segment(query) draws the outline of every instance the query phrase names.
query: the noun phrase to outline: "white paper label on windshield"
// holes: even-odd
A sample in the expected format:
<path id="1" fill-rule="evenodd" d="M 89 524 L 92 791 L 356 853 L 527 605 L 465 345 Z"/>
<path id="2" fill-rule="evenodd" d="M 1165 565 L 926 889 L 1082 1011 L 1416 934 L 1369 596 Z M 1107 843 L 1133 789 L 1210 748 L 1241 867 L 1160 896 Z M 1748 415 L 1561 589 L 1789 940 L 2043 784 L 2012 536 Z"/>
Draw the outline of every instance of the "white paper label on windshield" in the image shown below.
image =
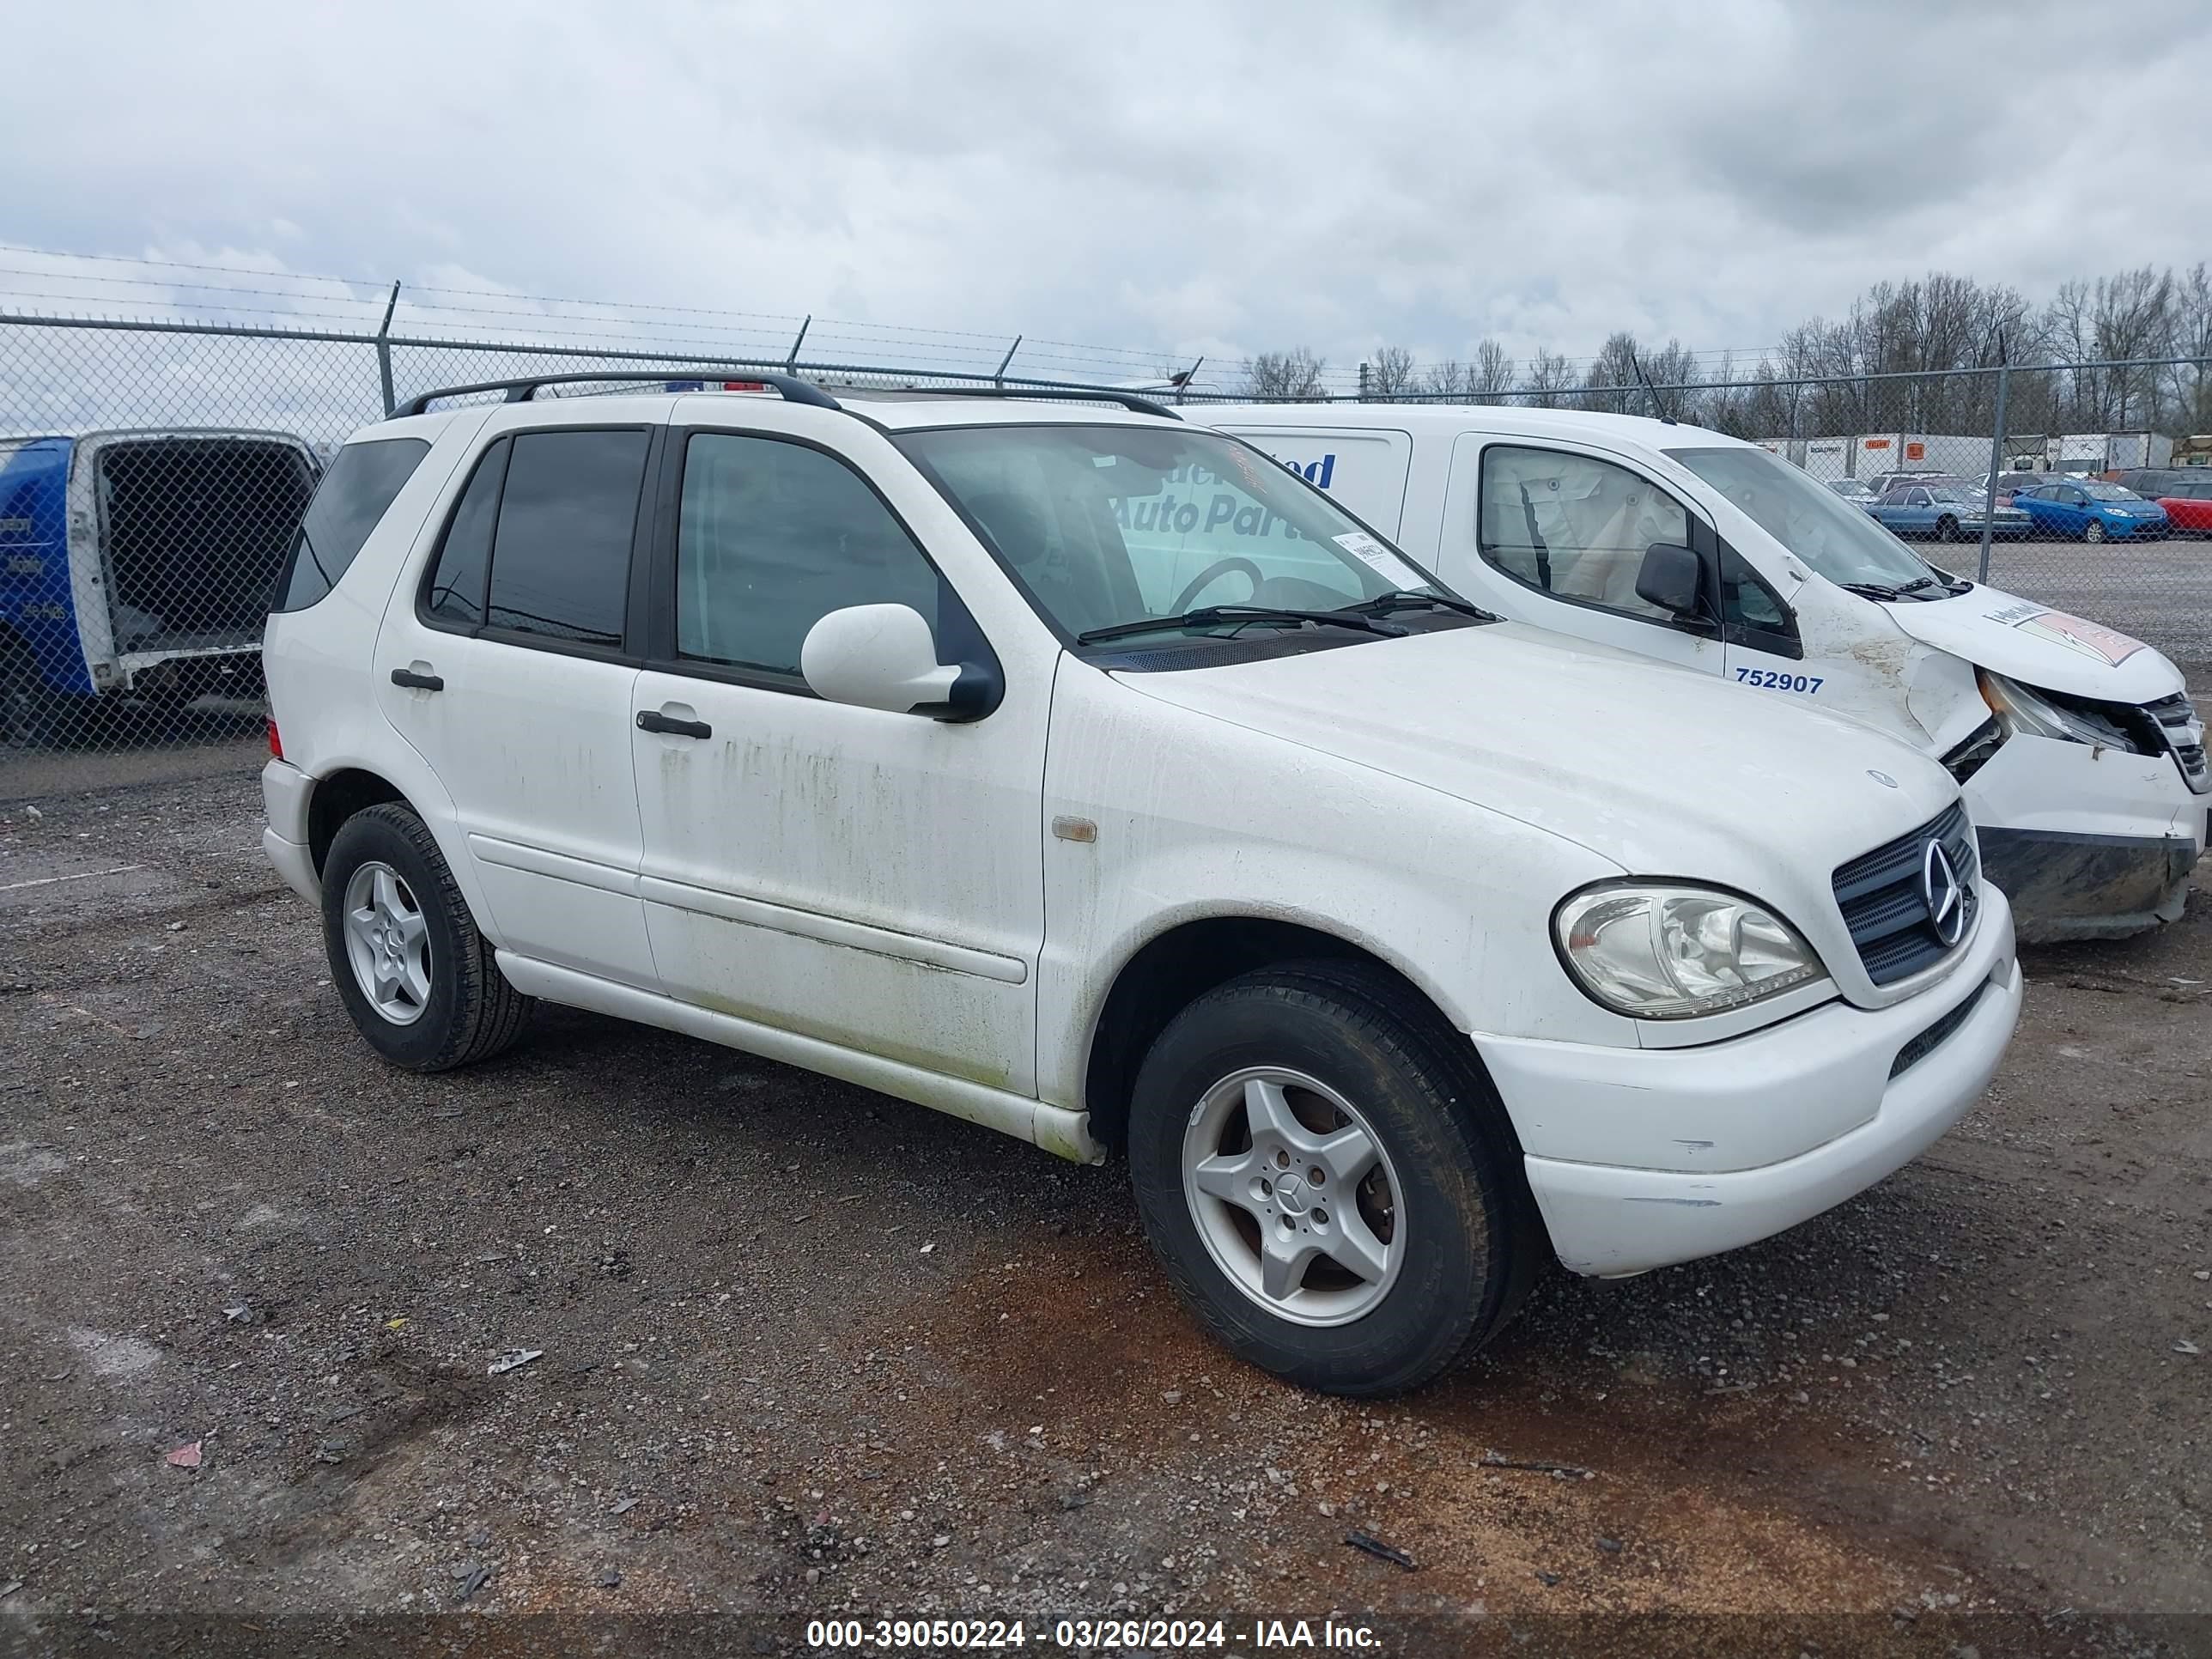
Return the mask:
<path id="1" fill-rule="evenodd" d="M 1335 536 L 1332 540 L 1346 552 L 1371 568 L 1398 587 L 1413 587 L 1424 585 L 1426 580 L 1419 572 L 1376 539 L 1364 532 L 1354 532 Z"/>

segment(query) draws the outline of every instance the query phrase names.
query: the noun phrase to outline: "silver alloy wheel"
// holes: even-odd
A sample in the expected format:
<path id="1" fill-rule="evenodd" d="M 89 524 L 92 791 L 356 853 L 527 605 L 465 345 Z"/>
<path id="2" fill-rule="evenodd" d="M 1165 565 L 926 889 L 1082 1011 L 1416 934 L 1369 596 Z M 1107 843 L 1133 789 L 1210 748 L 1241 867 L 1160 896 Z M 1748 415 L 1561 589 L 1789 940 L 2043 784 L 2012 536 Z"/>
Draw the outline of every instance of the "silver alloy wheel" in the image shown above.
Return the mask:
<path id="1" fill-rule="evenodd" d="M 2101 520 L 2093 517 L 2087 520 L 2083 532 L 2083 539 L 2087 542 L 2098 544 L 2106 538 L 2106 529 Z"/>
<path id="2" fill-rule="evenodd" d="M 349 959 L 359 988 L 381 1017 L 397 1025 L 412 1024 L 425 1012 L 431 991 L 431 959 L 426 919 L 404 878 L 390 865 L 372 860 L 359 866 L 349 877 L 344 897 L 344 939 Z"/>
<path id="3" fill-rule="evenodd" d="M 1407 1224 L 1400 1183 L 1379 1136 L 1361 1113 L 1336 1091 L 1306 1073 L 1263 1066 L 1232 1073 L 1208 1090 L 1188 1119 L 1182 1150 L 1183 1187 L 1193 1220 L 1217 1267 L 1252 1301 L 1274 1316 L 1307 1326 L 1341 1326 L 1370 1313 L 1390 1291 L 1406 1255 Z"/>

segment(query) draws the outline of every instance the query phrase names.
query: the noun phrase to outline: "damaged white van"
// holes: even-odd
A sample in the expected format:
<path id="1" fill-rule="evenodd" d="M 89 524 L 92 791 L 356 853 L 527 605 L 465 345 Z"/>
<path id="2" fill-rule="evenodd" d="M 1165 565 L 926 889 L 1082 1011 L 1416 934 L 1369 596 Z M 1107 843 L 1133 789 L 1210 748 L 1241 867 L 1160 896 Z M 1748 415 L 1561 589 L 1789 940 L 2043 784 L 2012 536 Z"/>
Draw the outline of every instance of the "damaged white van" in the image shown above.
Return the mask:
<path id="1" fill-rule="evenodd" d="M 1510 406 L 1286 405 L 1212 406 L 1192 415 L 1248 440 L 1320 487 L 1483 605 L 1512 618 L 1686 666 L 1761 696 L 1834 711 L 1877 725 L 1941 760 L 1963 784 L 1990 877 L 2010 896 L 2023 940 L 2126 935 L 2179 917 L 2207 835 L 2212 788 L 2203 729 L 2177 668 L 2154 649 L 2108 628 L 1953 576 L 1796 467 L 1757 447 L 1699 428 L 1638 417 Z M 1246 596 L 1226 571 L 1203 597 L 1232 602 Z"/>

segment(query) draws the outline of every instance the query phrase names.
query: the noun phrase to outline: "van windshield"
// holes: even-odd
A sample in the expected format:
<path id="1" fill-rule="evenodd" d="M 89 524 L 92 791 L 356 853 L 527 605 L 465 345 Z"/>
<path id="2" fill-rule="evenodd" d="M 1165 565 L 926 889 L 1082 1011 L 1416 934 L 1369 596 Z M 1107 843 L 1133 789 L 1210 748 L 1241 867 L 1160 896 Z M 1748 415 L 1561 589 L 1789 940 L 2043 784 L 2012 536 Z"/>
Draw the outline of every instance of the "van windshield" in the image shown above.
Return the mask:
<path id="1" fill-rule="evenodd" d="M 1449 594 L 1430 575 L 1365 531 L 1320 491 L 1260 451 L 1216 433 L 1151 426 L 1052 424 L 912 429 L 895 441 L 984 534 L 1031 601 L 1068 635 L 1136 632 L 1151 618 L 1164 631 L 1240 625 L 1236 622 L 1181 623 L 1175 619 L 1204 606 L 1287 608 L 1329 612 L 1397 592 Z"/>
<path id="2" fill-rule="evenodd" d="M 1931 585 L 1938 579 L 1932 568 L 1868 513 L 1810 477 L 1803 470 L 1759 448 L 1732 447 L 1668 450 L 1668 454 L 1729 499 L 1814 571 L 1838 584 L 1902 588 L 1908 583 Z"/>

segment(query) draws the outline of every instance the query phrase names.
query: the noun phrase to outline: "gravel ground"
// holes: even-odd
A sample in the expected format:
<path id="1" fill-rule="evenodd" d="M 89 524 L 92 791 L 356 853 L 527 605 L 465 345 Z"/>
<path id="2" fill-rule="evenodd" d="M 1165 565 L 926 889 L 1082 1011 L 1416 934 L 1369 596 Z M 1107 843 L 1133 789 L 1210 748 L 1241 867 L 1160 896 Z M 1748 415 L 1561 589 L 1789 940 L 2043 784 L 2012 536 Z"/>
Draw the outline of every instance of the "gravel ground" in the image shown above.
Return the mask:
<path id="1" fill-rule="evenodd" d="M 1820 1651 L 2201 1651 L 2211 1626 L 2212 1583 L 2212 868 L 2184 922 L 2148 939 L 2030 953 L 2027 1020 L 1989 1098 L 1929 1155 L 1871 1193 L 1764 1246 L 1621 1284 L 1550 1277 L 1520 1321 L 1468 1371 L 1410 1399 L 1364 1406 L 1300 1394 L 1243 1369 L 1194 1333 L 1146 1257 L 1119 1166 L 1082 1170 L 947 1117 L 692 1041 L 553 1010 L 511 1056 L 468 1073 L 421 1079 L 384 1068 L 353 1036 L 329 982 L 314 918 L 262 862 L 254 783 L 235 776 L 0 805 L 0 1638 L 26 1650 L 154 1651 L 149 1614 L 194 1651 L 319 1616 L 492 1612 L 438 1628 L 533 1632 L 515 1651 L 545 1651 L 629 1616 L 714 1613 L 778 1651 L 815 1614 L 1026 1617 L 1186 1614 L 1259 1618 L 1370 1617 L 1397 1652 L 1467 1652 L 1549 1628 L 1620 1652 L 1736 1650 L 1664 1643 L 1824 1628 Z M 1413 1571 L 1346 1546 L 1356 1528 L 1408 1553 Z M 1662 1609 L 1732 1621 L 1661 1627 L 1618 1618 Z"/>

